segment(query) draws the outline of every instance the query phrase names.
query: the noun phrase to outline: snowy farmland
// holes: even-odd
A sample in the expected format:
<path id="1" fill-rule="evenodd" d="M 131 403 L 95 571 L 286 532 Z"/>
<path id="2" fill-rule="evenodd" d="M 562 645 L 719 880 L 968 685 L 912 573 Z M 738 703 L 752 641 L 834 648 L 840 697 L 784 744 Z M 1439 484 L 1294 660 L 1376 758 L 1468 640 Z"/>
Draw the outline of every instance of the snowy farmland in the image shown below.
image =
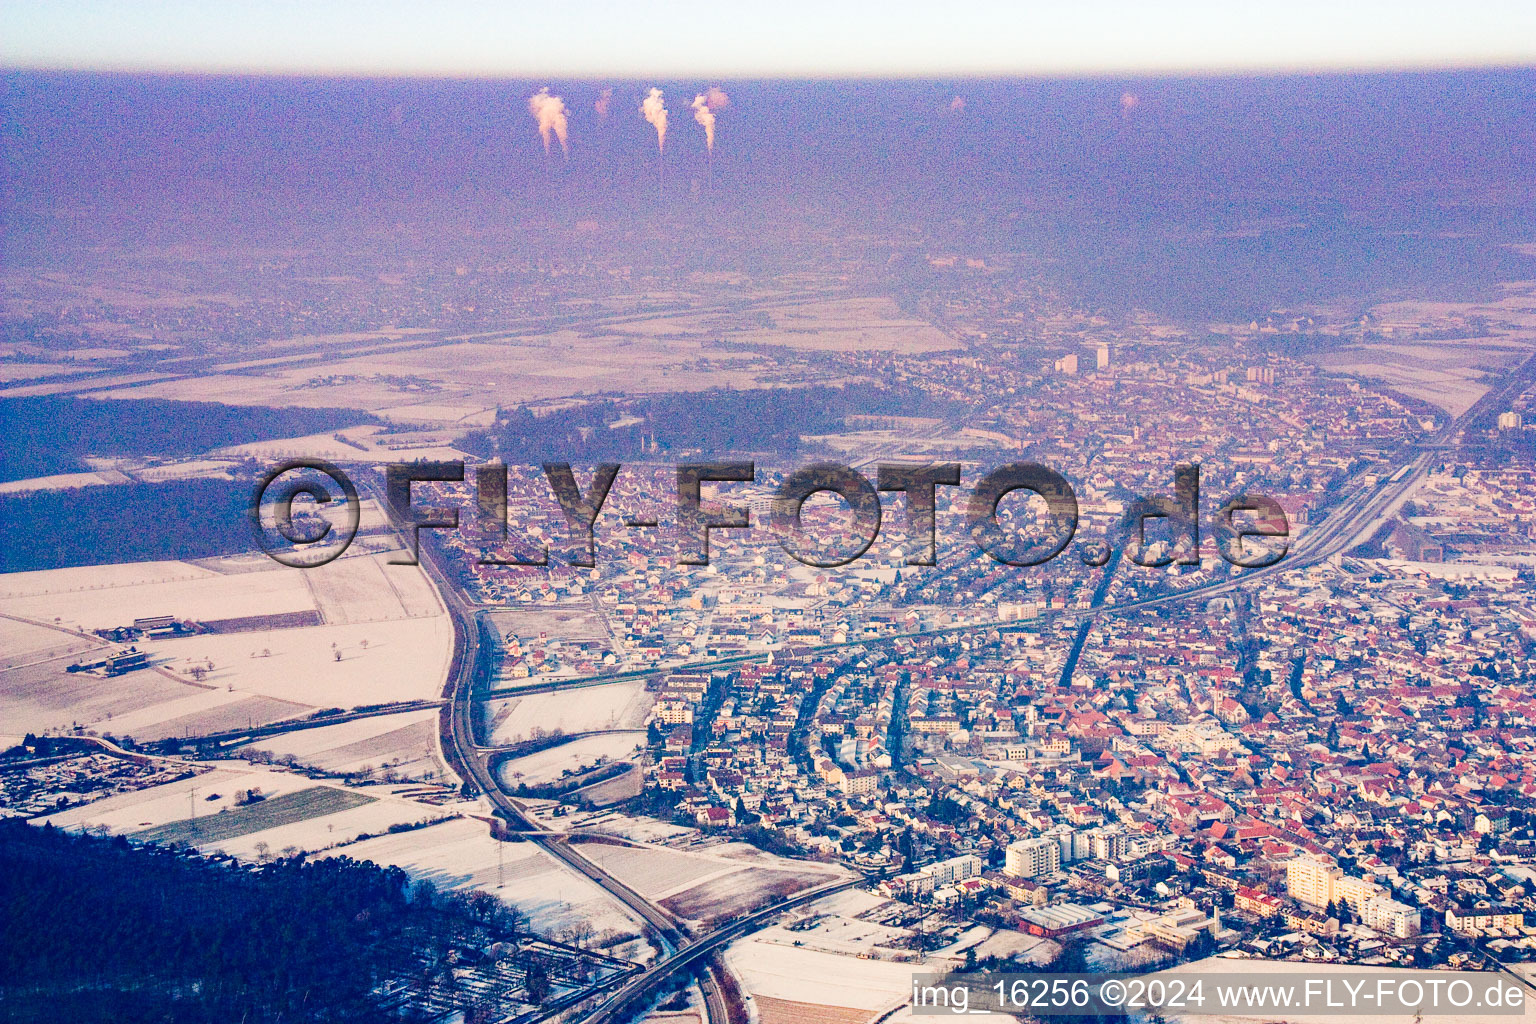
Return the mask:
<path id="1" fill-rule="evenodd" d="M 795 947 L 774 929 L 769 930 L 731 944 L 725 957 L 729 966 L 740 977 L 747 992 L 777 999 L 870 1011 L 884 1010 L 910 998 L 914 965 L 871 960 Z"/>
<path id="2" fill-rule="evenodd" d="M 590 881 L 567 868 L 531 842 L 507 843 L 492 839 L 488 825 L 475 819 L 459 818 L 414 831 L 380 837 L 345 847 L 336 853 L 381 864 L 399 866 L 414 878 L 429 880 L 444 891 L 475 887 L 494 894 L 527 914 L 534 930 L 553 934 L 585 920 L 598 933 L 609 931 L 638 935 L 643 928 L 624 907 Z"/>
<path id="3" fill-rule="evenodd" d="M 222 807 L 215 813 L 184 819 L 130 834 L 137 840 L 163 845 L 174 844 L 216 849 L 222 843 L 252 834 L 275 830 L 310 818 L 334 816 L 375 802 L 373 798 L 356 792 L 332 787 L 312 786 L 304 789 L 251 801 L 233 808 Z M 189 801 L 190 809 L 196 809 L 196 799 Z"/>
<path id="4" fill-rule="evenodd" d="M 922 965 L 869 959 L 794 947 L 795 934 L 774 927 L 731 944 L 725 955 L 726 962 L 741 980 L 761 1024 L 867 1024 L 876 1020 L 898 1022 L 932 1021 L 933 1017 L 917 1017 L 910 1008 L 913 974 L 924 969 Z M 966 1019 L 994 1024 L 1013 1024 L 1014 1018 L 1005 1015 L 971 1014 Z"/>
<path id="5" fill-rule="evenodd" d="M 635 848 L 587 843 L 579 846 L 579 852 L 630 887 L 652 900 L 662 899 L 708 880 L 736 874 L 748 870 L 745 865 L 725 858 L 689 854 L 665 848 L 650 847 Z"/>
<path id="6" fill-rule="evenodd" d="M 707 925 L 760 908 L 778 899 L 832 880 L 828 875 L 804 870 L 780 870 L 757 868 L 745 872 L 713 876 L 663 899 L 661 904 L 678 918 Z"/>
<path id="7" fill-rule="evenodd" d="M 258 553 L 196 562 L 149 562 L 0 574 L 0 736 L 81 728 L 143 740 L 210 733 L 301 716 L 319 707 L 343 707 L 438 696 L 445 680 L 452 649 L 452 624 L 420 567 L 388 565 L 389 554 L 357 552 L 310 571 L 281 567 Z M 153 667 L 111 678 L 65 672 L 70 663 L 113 649 L 88 631 L 131 625 L 135 619 L 157 615 L 206 624 L 216 632 L 138 641 Z"/>
<path id="8" fill-rule="evenodd" d="M 214 769 L 189 779 L 119 795 L 59 812 L 44 819 L 60 828 L 101 829 L 147 842 L 188 844 L 206 853 L 221 852 L 252 861 L 264 849 L 278 855 L 290 847 L 309 852 L 345 845 L 360 836 L 382 834 L 392 827 L 430 821 L 447 816 L 443 809 L 399 797 L 388 785 L 354 788 L 318 783 L 302 775 L 234 762 L 208 762 Z M 245 797 L 252 790 L 262 798 L 252 803 Z"/>
<path id="9" fill-rule="evenodd" d="M 626 681 L 560 692 L 535 694 L 491 701 L 488 708 L 492 729 L 490 742 L 494 745 L 513 743 L 529 739 L 536 728 L 548 733 L 558 729 L 568 734 L 597 730 L 642 728 L 652 700 L 640 681 Z"/>
<path id="10" fill-rule="evenodd" d="M 147 562 L 34 571 L 0 575 L 0 613 L 47 624 L 56 624 L 82 631 L 128 625 L 137 617 L 170 614 L 182 619 L 218 620 L 313 610 L 316 605 L 301 572 L 275 566 L 266 572 L 226 575 L 186 562 Z"/>
<path id="11" fill-rule="evenodd" d="M 846 872 L 835 866 L 776 857 L 741 843 L 716 844 L 696 849 L 656 845 L 633 847 L 590 844 L 580 845 L 580 852 L 629 886 L 687 918 L 707 920 L 736 912 L 774 896 L 846 878 Z M 629 831 L 605 827 L 600 830 L 617 835 Z"/>
<path id="12" fill-rule="evenodd" d="M 537 785 L 555 783 L 579 769 L 628 757 L 643 745 L 645 738 L 643 731 L 601 734 L 579 738 L 523 757 L 505 761 L 498 768 L 499 777 L 505 785 L 515 787 L 520 784 Z"/>
<path id="13" fill-rule="evenodd" d="M 698 840 L 702 834 L 697 829 L 679 825 L 673 822 L 647 817 L 634 817 L 611 811 L 576 817 L 557 819 L 546 823 L 553 827 L 565 827 L 590 831 L 596 831 L 641 842 L 663 843 L 673 847 Z"/>
<path id="14" fill-rule="evenodd" d="M 429 710 L 364 718 L 349 722 L 261 738 L 239 748 L 243 755 L 260 750 L 276 758 L 291 757 L 301 764 L 336 773 L 355 773 L 368 769 L 389 770 L 403 778 L 441 778 L 446 773 L 437 756 L 438 712 Z"/>
<path id="15" fill-rule="evenodd" d="M 46 820 L 61 828 L 104 829 L 115 834 L 128 834 L 162 826 L 196 816 L 205 816 L 236 807 L 238 795 L 253 789 L 268 797 L 280 796 L 313 786 L 313 781 L 297 774 L 248 766 L 241 762 L 218 762 L 211 771 L 189 779 L 113 796 L 51 815 Z"/>
<path id="16" fill-rule="evenodd" d="M 86 657 L 99 657 L 112 649 L 105 642 L 66 630 L 0 619 L 0 636 L 17 638 L 28 650 L 12 652 L 0 667 L 0 735 L 19 739 L 26 732 L 41 733 L 97 724 L 100 729 L 122 736 L 142 727 L 139 739 L 179 733 L 201 716 L 259 723 L 308 711 L 307 707 L 229 693 L 162 670 L 147 670 L 112 679 L 66 672 L 67 665 Z"/>
<path id="17" fill-rule="evenodd" d="M 206 682 L 225 690 L 315 706 L 347 707 L 437 696 L 443 687 L 452 646 L 452 626 L 446 616 L 222 635 L 202 635 L 140 645 L 174 671 L 210 662 L 216 667 L 205 676 Z"/>

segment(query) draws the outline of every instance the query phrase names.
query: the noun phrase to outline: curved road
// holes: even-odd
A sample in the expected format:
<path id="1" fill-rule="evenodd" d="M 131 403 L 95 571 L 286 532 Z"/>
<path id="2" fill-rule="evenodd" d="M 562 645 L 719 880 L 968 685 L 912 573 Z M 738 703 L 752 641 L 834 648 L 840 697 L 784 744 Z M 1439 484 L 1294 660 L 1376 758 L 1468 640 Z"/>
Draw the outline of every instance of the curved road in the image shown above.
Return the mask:
<path id="1" fill-rule="evenodd" d="M 564 837 L 547 833 L 529 816 L 523 803 L 502 792 L 489 766 L 489 755 L 474 738 L 473 699 L 482 668 L 477 610 L 452 582 L 429 544 L 420 544 L 421 566 L 432 580 L 446 605 L 454 626 L 454 649 L 444 693 L 446 699 L 440 731 L 445 759 L 460 778 L 483 793 L 510 827 L 617 899 L 657 932 L 662 948 L 662 959 L 604 1003 L 604 1008 L 623 1006 L 681 967 L 695 963 L 702 955 L 711 954 L 721 942 L 718 931 L 691 945 L 674 920 L 666 912 L 574 850 Z M 729 1024 L 727 1001 L 713 970 L 704 970 L 698 980 L 706 1008 L 706 1024 Z M 388 500 L 380 500 L 396 529 L 402 529 Z M 745 926 L 739 921 L 731 934 L 739 934 Z"/>

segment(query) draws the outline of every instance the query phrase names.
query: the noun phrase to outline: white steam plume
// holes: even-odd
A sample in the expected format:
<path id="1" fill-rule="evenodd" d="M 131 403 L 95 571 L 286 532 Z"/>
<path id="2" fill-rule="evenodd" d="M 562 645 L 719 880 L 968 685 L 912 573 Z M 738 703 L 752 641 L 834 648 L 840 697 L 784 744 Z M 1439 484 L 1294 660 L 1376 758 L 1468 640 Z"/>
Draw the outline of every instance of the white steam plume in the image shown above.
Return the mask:
<path id="1" fill-rule="evenodd" d="M 712 153 L 714 146 L 715 122 L 715 115 L 707 104 L 703 95 L 697 95 L 691 106 L 694 112 L 695 119 L 705 130 L 707 150 Z"/>
<path id="2" fill-rule="evenodd" d="M 705 129 L 707 150 L 712 154 L 715 135 L 715 111 L 729 105 L 729 96 L 717 86 L 711 86 L 702 94 L 697 94 L 691 105 L 696 121 Z"/>
<path id="3" fill-rule="evenodd" d="M 639 108 L 645 119 L 655 127 L 658 140 L 658 150 L 663 153 L 667 129 L 668 112 L 663 101 L 663 94 L 660 89 L 652 87 Z"/>
<path id="4" fill-rule="evenodd" d="M 529 112 L 536 118 L 546 154 L 550 151 L 551 133 L 558 139 L 564 156 L 568 157 L 568 128 L 566 107 L 562 98 L 550 95 L 548 87 L 544 87 L 528 99 Z"/>

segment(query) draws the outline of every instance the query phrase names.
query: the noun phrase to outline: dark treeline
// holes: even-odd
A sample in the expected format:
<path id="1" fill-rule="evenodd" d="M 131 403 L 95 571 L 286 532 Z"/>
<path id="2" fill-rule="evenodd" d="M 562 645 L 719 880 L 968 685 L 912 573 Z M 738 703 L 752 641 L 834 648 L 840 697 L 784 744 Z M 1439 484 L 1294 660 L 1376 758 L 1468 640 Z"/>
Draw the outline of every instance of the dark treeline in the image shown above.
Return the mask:
<path id="1" fill-rule="evenodd" d="M 0 1020 L 149 1022 L 401 1021 L 380 1007 L 374 988 L 389 977 L 427 986 L 448 948 L 510 937 L 519 923 L 498 901 L 439 896 L 428 887 L 411 887 L 403 870 L 340 858 L 309 862 L 282 860 L 256 870 L 128 844 L 127 840 L 82 836 L 10 820 L 0 821 Z"/>
<path id="2" fill-rule="evenodd" d="M 801 436 L 843 430 L 847 416 L 943 416 L 954 411 L 953 407 L 914 388 L 851 385 L 743 390 L 717 389 L 700 392 L 671 393 L 634 399 L 598 401 L 537 416 L 525 407 L 502 412 L 493 427 L 463 439 L 460 447 L 482 457 L 499 455 L 510 463 L 550 461 L 585 462 L 622 459 L 636 455 L 698 453 L 715 456 L 755 453 L 789 456 L 799 450 Z"/>
<path id="3" fill-rule="evenodd" d="M 0 450 L 0 482 L 84 470 L 83 456 L 187 456 L 230 445 L 330 431 L 376 421 L 370 414 L 356 410 L 252 407 L 152 399 L 100 400 L 47 396 L 0 399 L 0 435 L 6 439 Z"/>
<path id="4" fill-rule="evenodd" d="M 0 572 L 9 572 L 138 561 L 208 557 L 246 551 L 255 545 L 248 511 L 255 485 L 252 481 L 198 479 L 151 484 L 143 483 L 0 495 Z"/>

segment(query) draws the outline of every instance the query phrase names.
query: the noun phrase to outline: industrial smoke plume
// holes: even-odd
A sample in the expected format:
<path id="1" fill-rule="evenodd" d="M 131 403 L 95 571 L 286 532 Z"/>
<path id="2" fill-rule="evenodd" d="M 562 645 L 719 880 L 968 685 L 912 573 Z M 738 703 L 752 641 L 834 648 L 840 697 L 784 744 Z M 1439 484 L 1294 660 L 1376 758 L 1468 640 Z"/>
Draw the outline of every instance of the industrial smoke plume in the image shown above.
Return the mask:
<path id="1" fill-rule="evenodd" d="M 696 121 L 705 129 L 707 150 L 711 155 L 714 147 L 715 127 L 715 111 L 729 105 L 729 96 L 721 89 L 712 85 L 705 93 L 697 95 L 691 105 Z"/>
<path id="2" fill-rule="evenodd" d="M 640 107 L 640 111 L 648 122 L 655 127 L 658 140 L 658 150 L 663 153 L 667 129 L 668 112 L 663 101 L 663 94 L 660 89 L 652 87 Z"/>
<path id="3" fill-rule="evenodd" d="M 692 103 L 695 119 L 705 130 L 707 150 L 712 154 L 714 143 L 715 116 L 708 106 L 703 95 L 698 95 Z"/>
<path id="4" fill-rule="evenodd" d="M 546 154 L 550 151 L 551 134 L 558 138 L 564 156 L 568 158 L 568 128 L 566 107 L 562 98 L 550 95 L 548 87 L 544 87 L 528 99 L 529 112 L 536 118 Z"/>

